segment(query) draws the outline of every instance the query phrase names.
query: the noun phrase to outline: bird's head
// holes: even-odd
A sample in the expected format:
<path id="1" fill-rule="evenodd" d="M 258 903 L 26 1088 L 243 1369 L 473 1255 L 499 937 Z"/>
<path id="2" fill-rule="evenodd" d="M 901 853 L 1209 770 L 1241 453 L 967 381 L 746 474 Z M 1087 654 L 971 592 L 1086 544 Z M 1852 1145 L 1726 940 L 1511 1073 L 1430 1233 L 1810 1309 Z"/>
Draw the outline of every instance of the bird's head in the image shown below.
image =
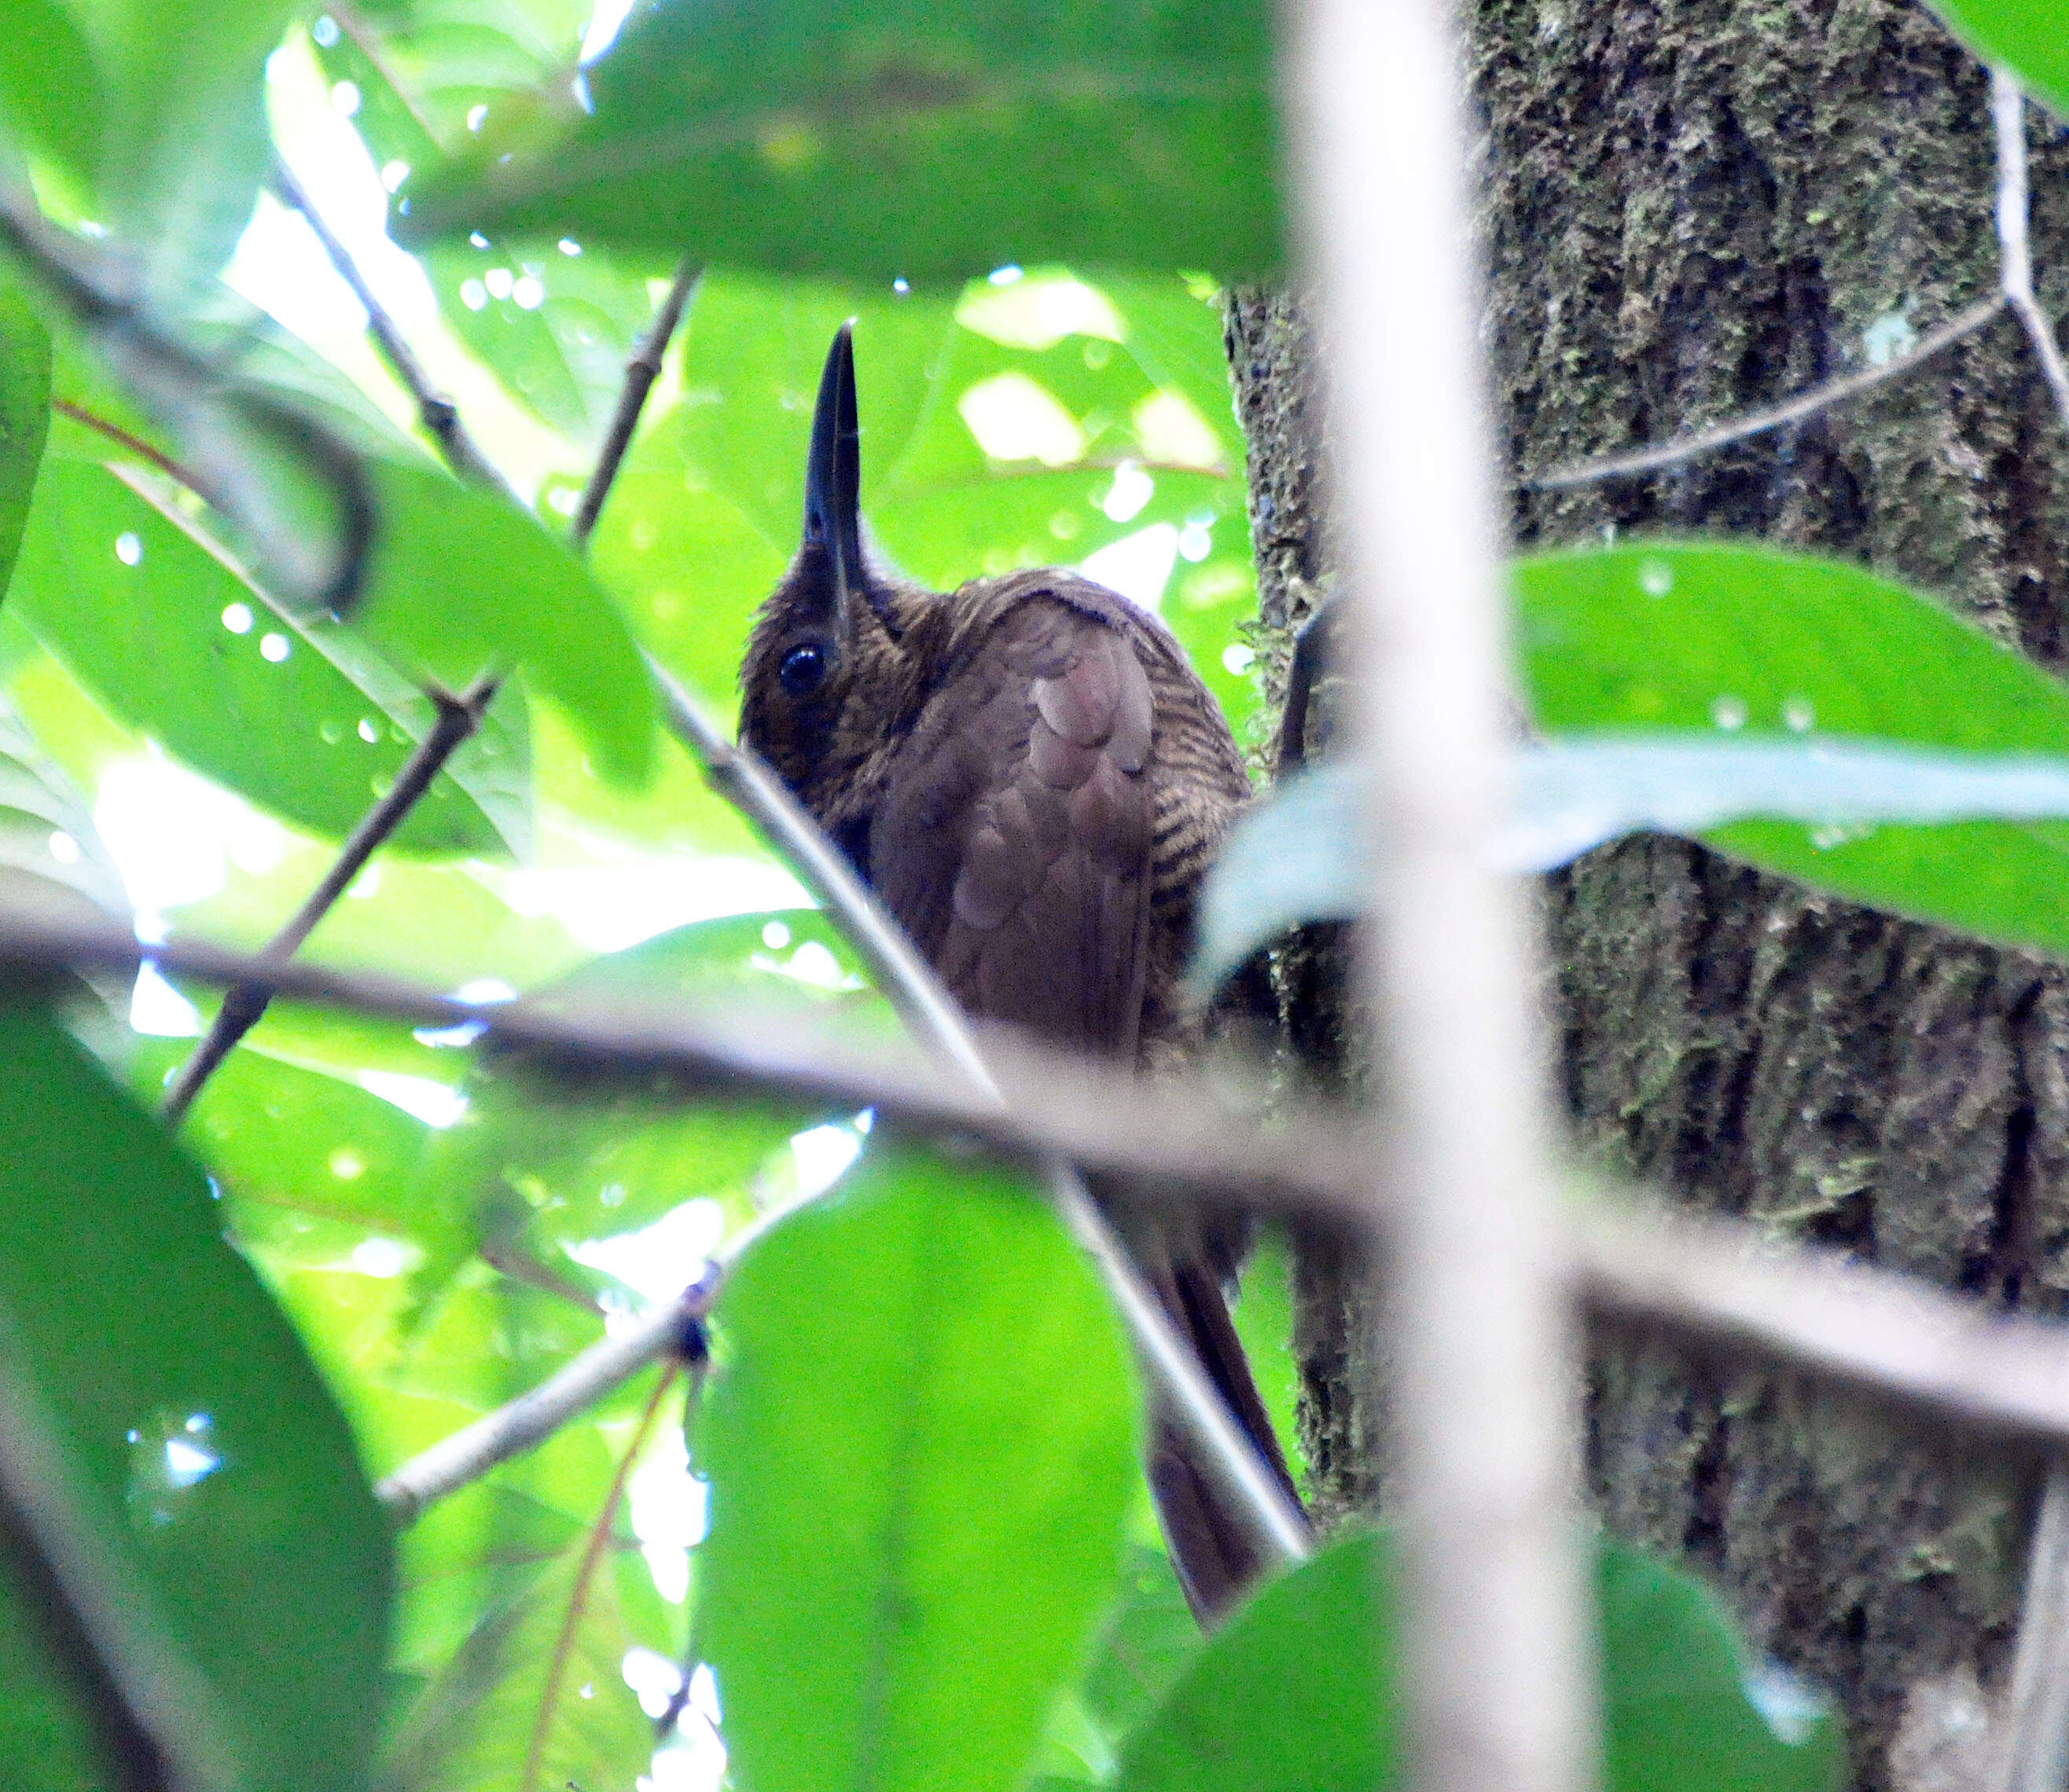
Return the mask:
<path id="1" fill-rule="evenodd" d="M 802 543 L 786 573 L 757 614 L 742 667 L 741 739 L 765 758 L 823 821 L 836 810 L 904 708 L 915 700 L 923 675 L 924 643 L 913 632 L 939 600 L 884 569 L 866 545 L 859 510 L 859 441 L 851 325 L 843 325 L 835 336 L 825 364 L 815 410 L 806 473 Z"/>

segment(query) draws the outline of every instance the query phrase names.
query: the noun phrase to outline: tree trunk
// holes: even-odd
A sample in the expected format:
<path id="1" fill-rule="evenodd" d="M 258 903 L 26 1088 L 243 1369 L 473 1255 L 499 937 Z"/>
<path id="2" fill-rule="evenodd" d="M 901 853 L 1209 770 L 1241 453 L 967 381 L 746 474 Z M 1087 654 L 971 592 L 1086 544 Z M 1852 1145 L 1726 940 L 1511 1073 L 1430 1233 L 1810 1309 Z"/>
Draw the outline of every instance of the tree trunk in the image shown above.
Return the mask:
<path id="1" fill-rule="evenodd" d="M 1486 337 L 1511 480 L 1721 420 L 1887 356 L 1995 286 L 1994 171 L 1985 74 L 1922 10 L 1879 0 L 1478 0 L 1467 10 L 1472 87 L 1485 130 L 1480 226 L 1490 283 Z M 1812 895 L 1683 843 L 1649 837 L 1602 849 L 1548 884 L 1553 1073 L 1580 1148 L 1694 1206 L 1745 1216 L 1999 1303 L 2059 1312 L 2069 1303 L 2069 984 L 2055 966 Z M 1600 1509 L 1625 1534 L 1694 1558 L 1735 1606 L 1754 1640 L 1835 1694 L 1851 1717 L 1861 1784 L 1938 1784 L 1981 1733 L 1973 1720 L 2004 1678 L 2031 1501 L 2032 1465 L 1904 1435 L 1775 1375 L 1712 1373 L 1631 1340 L 1598 1349 L 1590 1380 L 1589 1463 Z M 1512 490 L 1517 543 L 1557 546 L 1625 531 L 1733 533 L 1855 557 L 1933 594 L 2050 666 L 2063 659 L 2069 447 L 2018 327 L 2007 316 L 1900 382 L 1809 422 L 1658 473 L 1549 497 Z M 1283 295 L 1246 292 L 1230 303 L 1227 338 L 1249 455 L 1267 677 L 1281 696 L 1288 633 L 1328 587 L 1334 557 L 1320 523 L 1321 430 L 1305 325 Z M 1355 1287 L 1317 1251 L 1302 1273 L 1303 1428 L 1324 1512 L 1369 1503 L 1377 1485 L 1377 1378 Z M 1317 930 L 1283 954 L 1280 988 L 1301 1054 L 1335 1075 L 1346 1059 L 1340 943 Z M 2051 316 L 2069 296 L 2069 146 L 2034 119 L 2034 255 Z"/>

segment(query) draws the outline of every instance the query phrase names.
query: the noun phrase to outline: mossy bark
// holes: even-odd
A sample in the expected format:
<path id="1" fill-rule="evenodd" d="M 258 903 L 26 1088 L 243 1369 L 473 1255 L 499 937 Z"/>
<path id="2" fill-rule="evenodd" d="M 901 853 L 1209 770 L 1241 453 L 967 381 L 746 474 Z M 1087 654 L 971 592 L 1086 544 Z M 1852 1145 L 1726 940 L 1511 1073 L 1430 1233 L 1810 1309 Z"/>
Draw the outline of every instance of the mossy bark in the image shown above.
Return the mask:
<path id="1" fill-rule="evenodd" d="M 1553 547 L 1623 532 L 1735 533 L 1850 557 L 1901 578 L 2059 670 L 2069 589 L 2069 443 L 2017 325 L 2008 317 L 1870 398 L 1662 473 L 1547 496 L 1521 489 L 1525 475 L 1699 428 L 1886 357 L 1994 286 L 1994 165 L 1985 73 L 1920 8 L 1870 0 L 1472 0 L 1464 11 L 1475 104 L 1492 375 L 1517 543 Z M 1602 850 L 1549 882 L 1545 904 L 1555 1080 L 1579 1147 L 1695 1206 L 1746 1216 L 2002 1304 L 2059 1312 L 2069 1304 L 2069 986 L 2056 967 L 1817 896 L 1682 843 L 1646 838 Z M 1620 1531 L 1698 1560 L 1765 1646 L 1836 1693 L 1853 1719 L 1862 1784 L 1929 1783 L 1977 1733 L 1961 1701 L 2002 1681 L 2030 1498 L 2031 1465 L 1895 1433 L 1781 1377 L 1708 1372 L 1628 1339 L 1599 1349 L 1591 1378 L 1589 1463 L 1600 1509 Z M 1335 557 L 1321 522 L 1324 436 L 1308 329 L 1284 295 L 1250 291 L 1231 300 L 1227 339 L 1249 449 L 1267 684 L 1280 695 L 1289 634 L 1331 585 Z M 1376 1484 L 1371 1329 L 1354 1288 L 1316 1252 L 1301 1290 L 1306 1437 L 1324 1511 L 1368 1501 Z M 1318 936 L 1286 953 L 1280 980 L 1307 1062 L 1341 1066 L 1349 1037 L 1338 943 Z M 2034 120 L 2034 251 L 2049 315 L 2069 310 L 2069 144 Z"/>

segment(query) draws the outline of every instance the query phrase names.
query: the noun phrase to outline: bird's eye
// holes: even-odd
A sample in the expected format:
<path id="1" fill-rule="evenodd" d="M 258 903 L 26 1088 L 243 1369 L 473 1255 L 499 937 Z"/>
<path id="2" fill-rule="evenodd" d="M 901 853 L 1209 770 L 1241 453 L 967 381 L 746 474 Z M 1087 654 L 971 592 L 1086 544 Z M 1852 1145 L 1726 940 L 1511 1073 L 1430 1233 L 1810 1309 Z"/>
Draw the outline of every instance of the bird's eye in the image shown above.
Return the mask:
<path id="1" fill-rule="evenodd" d="M 794 698 L 805 699 L 817 692 L 827 671 L 825 650 L 818 644 L 808 643 L 793 647 L 781 659 L 777 676 L 783 692 Z"/>

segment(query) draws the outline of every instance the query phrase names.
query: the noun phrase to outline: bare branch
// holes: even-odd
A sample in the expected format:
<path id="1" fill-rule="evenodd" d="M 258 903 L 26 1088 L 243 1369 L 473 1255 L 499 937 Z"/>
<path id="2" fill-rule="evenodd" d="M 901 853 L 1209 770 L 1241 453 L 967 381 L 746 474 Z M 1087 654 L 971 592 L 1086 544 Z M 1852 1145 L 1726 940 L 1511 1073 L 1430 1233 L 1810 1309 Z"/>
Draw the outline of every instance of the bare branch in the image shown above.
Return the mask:
<path id="1" fill-rule="evenodd" d="M 1998 172 L 1996 222 L 2001 254 L 2000 276 L 2004 298 L 2023 325 L 2064 425 L 2069 429 L 2069 373 L 2052 328 L 2035 297 L 2029 236 L 2029 192 L 2023 99 L 2014 77 L 2004 68 L 1992 71 L 1992 106 Z"/>
<path id="2" fill-rule="evenodd" d="M 701 273 L 701 263 L 685 255 L 679 265 L 670 288 L 647 331 L 642 335 L 627 364 L 618 402 L 602 446 L 570 527 L 576 544 L 586 545 L 598 519 L 634 434 L 651 388 L 660 374 L 666 351 Z"/>
<path id="3" fill-rule="evenodd" d="M 422 427 L 437 442 L 450 465 L 460 477 L 503 492 L 523 507 L 499 470 L 480 451 L 465 430 L 454 402 L 435 389 L 426 370 L 344 244 L 327 222 L 284 158 L 275 156 L 271 182 L 283 200 L 305 219 L 338 276 L 344 280 L 367 314 L 369 332 L 386 361 L 415 402 Z"/>
<path id="4" fill-rule="evenodd" d="M 831 843 L 772 773 L 719 733 L 686 692 L 650 655 L 649 663 L 670 726 L 704 764 L 713 784 L 763 831 L 863 956 L 874 980 L 943 1066 L 955 1073 L 991 1116 L 1004 1117 L 1004 1099 L 963 1015 L 902 933 L 882 910 Z M 1153 1390 L 1253 1529 L 1253 1541 L 1266 1561 L 1301 1560 L 1309 1553 L 1308 1529 L 1165 1315 L 1075 1169 L 1065 1157 L 1044 1153 L 1040 1168 L 1063 1222 L 1098 1268 L 1133 1340 Z"/>
<path id="5" fill-rule="evenodd" d="M 1663 444 L 1570 464 L 1519 481 L 1524 491 L 1553 492 L 1663 470 L 1741 441 L 1806 419 L 1913 373 L 1954 345 L 1984 328 L 2006 308 L 2007 296 L 2001 292 L 1969 306 L 1919 339 L 1910 349 L 1883 364 L 1839 378 L 1769 408 L 1745 414 L 1728 422 Z"/>
<path id="6" fill-rule="evenodd" d="M 497 688 L 493 680 L 484 677 L 459 698 L 435 689 L 431 694 L 439 712 L 433 729 L 404 763 L 390 788 L 360 819 L 324 876 L 267 945 L 264 957 L 282 962 L 292 957 L 380 847 L 389 839 L 430 787 L 453 753 L 475 732 Z M 268 982 L 251 981 L 229 988 L 207 1033 L 183 1065 L 165 1096 L 161 1112 L 176 1127 L 203 1084 L 265 1013 L 273 992 Z"/>
<path id="7" fill-rule="evenodd" d="M 1341 451 L 1335 462 L 1360 709 L 1366 851 L 1377 873 L 1360 979 L 1373 1002 L 1389 1123 L 1383 1149 L 1366 1172 L 1369 1232 L 1390 1271 L 1382 1310 L 1402 1558 L 1397 1606 L 1406 1783 L 1433 1792 L 1585 1792 L 1598 1778 L 1589 1583 L 1579 1536 L 1579 1332 L 1568 1296 L 1530 1037 L 1528 953 L 1516 892 L 1488 868 L 1504 765 L 1503 586 L 1475 320 L 1480 313 L 1469 247 L 1463 74 L 1447 0 L 1317 0 L 1287 10 L 1294 188 L 1306 265 L 1318 284 Z"/>
<path id="8" fill-rule="evenodd" d="M 657 1072 L 679 1079 L 686 1091 L 790 1097 L 844 1112 L 874 1108 L 880 1129 L 977 1144 L 1023 1165 L 1058 1156 L 1132 1180 L 1143 1198 L 1185 1204 L 1242 1205 L 1349 1226 L 1369 1221 L 1377 1140 L 1321 1109 L 1293 1112 L 1268 1134 L 1198 1080 L 1122 1083 L 1084 1061 L 1026 1043 L 988 1043 L 1010 1104 L 1002 1109 L 927 1071 L 828 1050 L 821 1034 L 794 1035 L 736 1010 L 711 1015 L 569 995 L 480 1006 L 402 978 L 263 958 L 185 939 L 143 946 L 120 925 L 60 901 L 0 896 L 0 965 L 34 971 L 66 964 L 132 971 L 148 959 L 169 975 L 228 986 L 270 980 L 277 995 L 422 1025 L 479 1024 L 484 1041 L 524 1051 L 544 1063 L 651 1089 Z M 1751 1228 L 1576 1203 L 1565 1267 L 1589 1311 L 1603 1318 L 1664 1331 L 1705 1347 L 1780 1361 L 1933 1419 L 2057 1447 L 2069 1446 L 2069 1325 L 1988 1310 L 1913 1280 L 1811 1252 L 1781 1251 Z M 643 1344 L 629 1333 L 595 1346 L 618 1370 L 582 1370 L 575 1410 L 666 1349 L 711 1292 L 708 1283 L 651 1316 Z M 726 1245 L 716 1260 L 722 1272 L 785 1208 Z M 390 1501 L 413 1510 L 414 1465 Z M 556 1419 L 528 1431 L 520 1449 L 549 1433 Z"/>

